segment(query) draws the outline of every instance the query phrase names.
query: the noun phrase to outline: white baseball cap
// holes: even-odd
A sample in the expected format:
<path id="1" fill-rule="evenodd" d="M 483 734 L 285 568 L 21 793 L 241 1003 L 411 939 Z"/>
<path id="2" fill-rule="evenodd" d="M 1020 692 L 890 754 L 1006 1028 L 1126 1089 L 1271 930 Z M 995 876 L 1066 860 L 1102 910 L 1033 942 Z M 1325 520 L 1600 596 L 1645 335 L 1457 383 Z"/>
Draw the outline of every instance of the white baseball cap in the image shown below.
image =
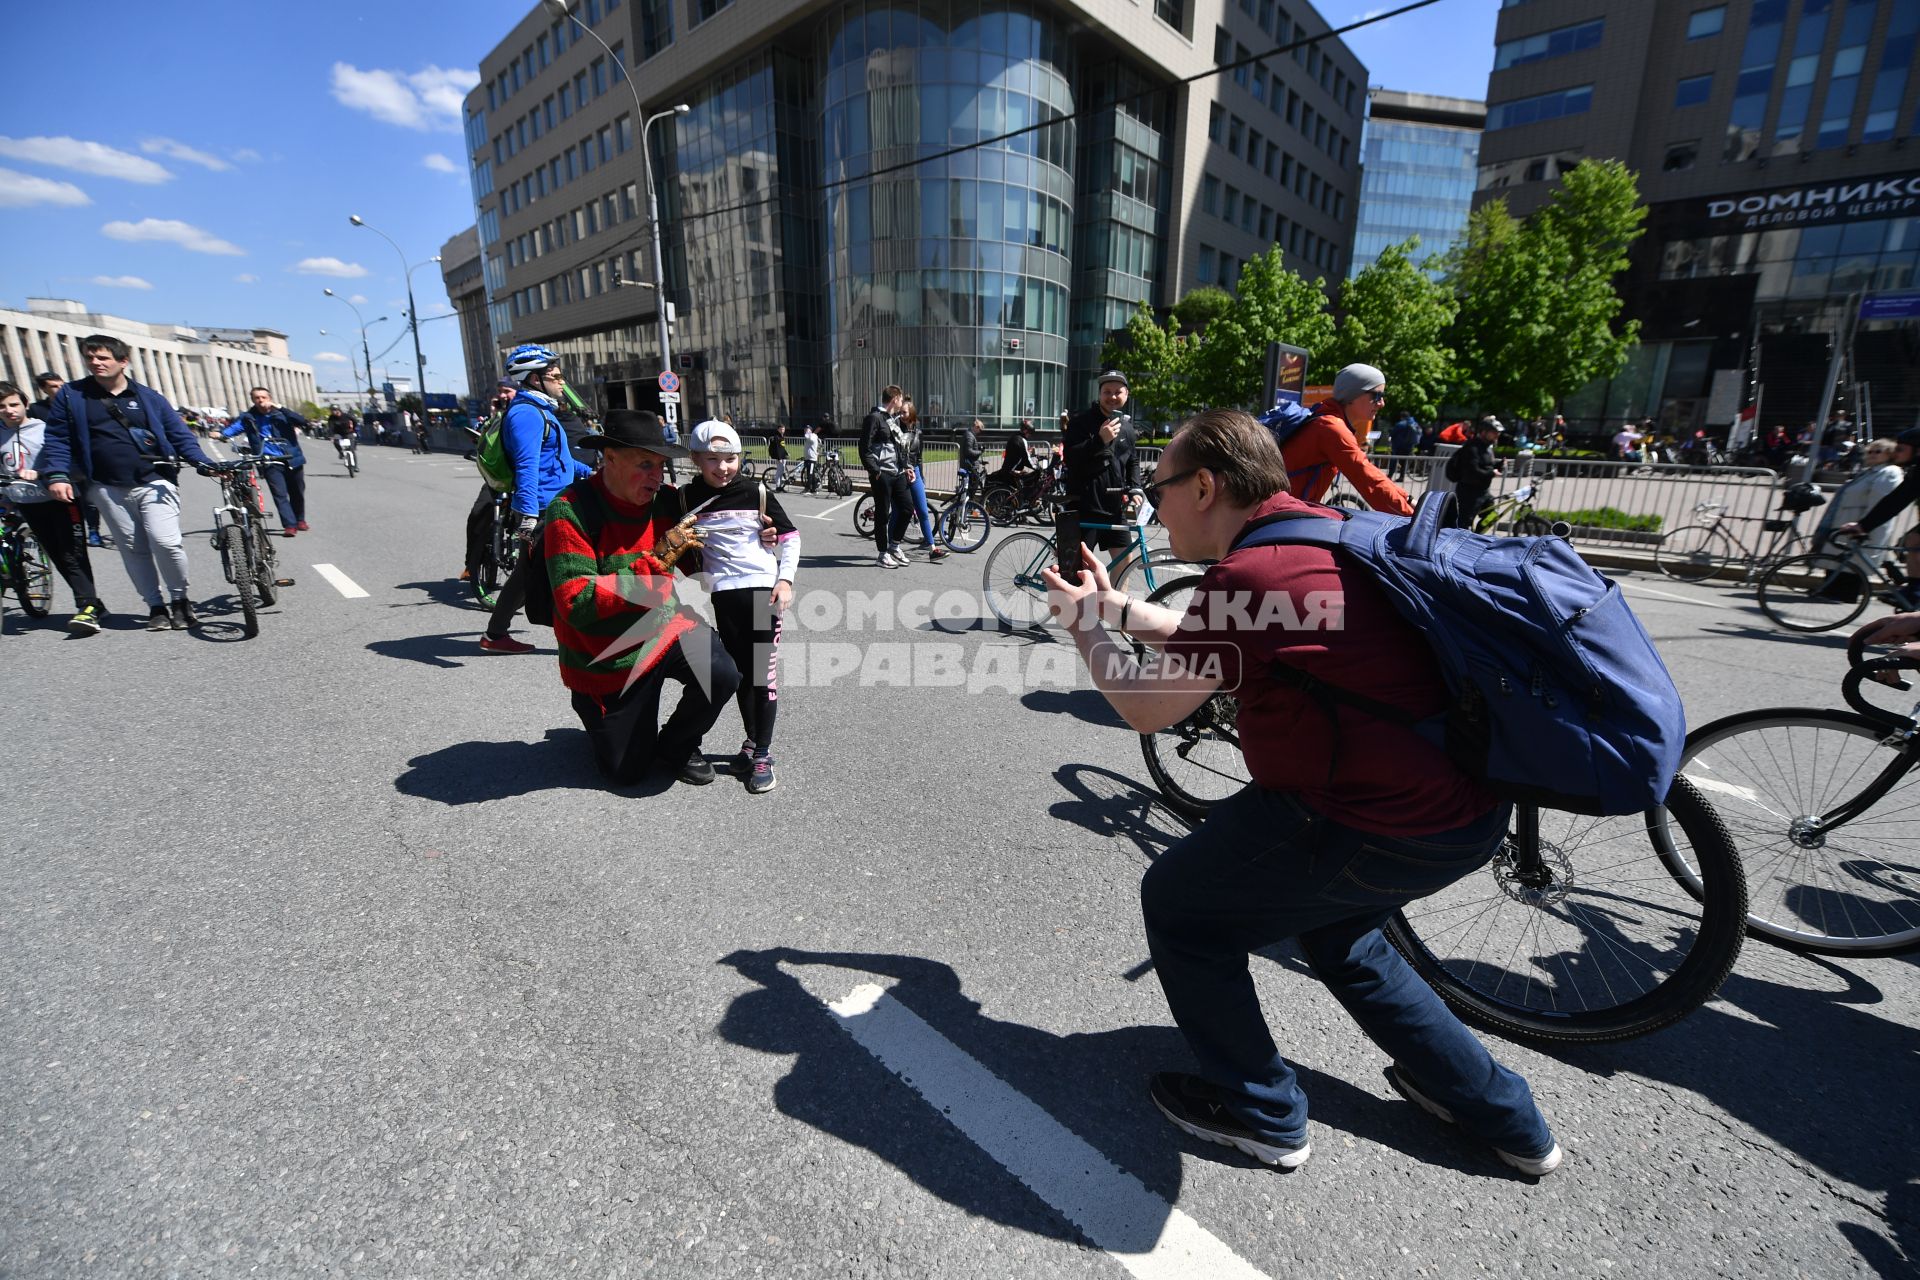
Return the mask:
<path id="1" fill-rule="evenodd" d="M 707 420 L 698 424 L 694 429 L 689 446 L 693 451 L 721 454 L 738 454 L 743 452 L 740 438 L 734 428 L 720 420 Z"/>

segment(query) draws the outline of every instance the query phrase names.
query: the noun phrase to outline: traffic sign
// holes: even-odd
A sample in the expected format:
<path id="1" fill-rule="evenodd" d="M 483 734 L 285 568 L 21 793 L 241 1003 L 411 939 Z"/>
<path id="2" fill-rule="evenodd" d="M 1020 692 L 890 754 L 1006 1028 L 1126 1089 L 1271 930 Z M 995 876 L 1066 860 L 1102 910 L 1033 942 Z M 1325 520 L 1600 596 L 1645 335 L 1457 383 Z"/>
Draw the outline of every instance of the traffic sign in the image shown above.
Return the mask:
<path id="1" fill-rule="evenodd" d="M 667 393 L 673 393 L 678 391 L 680 386 L 680 380 L 678 375 L 671 371 L 662 371 L 657 378 L 658 386 L 661 391 Z"/>

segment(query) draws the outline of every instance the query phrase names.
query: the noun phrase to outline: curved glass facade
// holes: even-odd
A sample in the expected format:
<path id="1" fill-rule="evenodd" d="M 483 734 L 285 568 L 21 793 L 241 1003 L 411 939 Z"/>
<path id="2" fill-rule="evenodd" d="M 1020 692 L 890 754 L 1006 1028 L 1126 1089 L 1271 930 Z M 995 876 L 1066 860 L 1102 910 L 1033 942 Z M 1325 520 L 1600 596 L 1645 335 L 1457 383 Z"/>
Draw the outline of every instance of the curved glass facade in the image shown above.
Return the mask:
<path id="1" fill-rule="evenodd" d="M 908 388 L 925 419 L 1011 419 L 1054 412 L 1066 403 L 1075 149 L 1072 49 L 1069 33 L 1056 16 L 1031 6 L 924 3 L 907 7 L 849 4 L 828 12 L 818 29 L 820 149 L 826 191 L 822 213 L 828 292 L 825 320 L 836 417 L 856 422 L 888 382 Z M 904 168 L 895 166 L 1032 125 L 1045 125 L 1017 138 Z"/>

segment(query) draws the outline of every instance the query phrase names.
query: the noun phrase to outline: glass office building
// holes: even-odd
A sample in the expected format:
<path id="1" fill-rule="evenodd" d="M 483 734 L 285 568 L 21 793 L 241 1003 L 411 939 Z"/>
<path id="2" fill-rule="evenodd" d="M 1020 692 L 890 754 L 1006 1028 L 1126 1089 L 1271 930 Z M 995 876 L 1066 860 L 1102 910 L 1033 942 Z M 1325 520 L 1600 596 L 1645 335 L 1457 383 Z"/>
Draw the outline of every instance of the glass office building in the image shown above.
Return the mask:
<path id="1" fill-rule="evenodd" d="M 1484 104 L 1474 101 L 1377 89 L 1370 92 L 1368 116 L 1364 137 L 1361 198 L 1350 271 L 1354 275 L 1376 260 L 1382 250 L 1417 235 L 1422 243 L 1416 261 L 1445 250 L 1466 227 L 1476 188 L 1481 129 L 1485 119 Z"/>

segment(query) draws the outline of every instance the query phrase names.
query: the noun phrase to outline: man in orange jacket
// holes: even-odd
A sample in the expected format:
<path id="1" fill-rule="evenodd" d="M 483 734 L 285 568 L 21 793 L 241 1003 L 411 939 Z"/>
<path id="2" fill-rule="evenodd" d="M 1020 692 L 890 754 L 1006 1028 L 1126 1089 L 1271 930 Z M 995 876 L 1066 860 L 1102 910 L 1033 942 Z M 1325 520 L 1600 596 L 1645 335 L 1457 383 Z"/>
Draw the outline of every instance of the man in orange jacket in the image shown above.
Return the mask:
<path id="1" fill-rule="evenodd" d="M 1380 511 L 1411 516 L 1413 508 L 1405 493 L 1367 459 L 1359 440 L 1364 438 L 1385 400 L 1385 377 L 1376 367 L 1353 363 L 1336 373 L 1333 398 L 1313 406 L 1313 417 L 1284 441 L 1282 451 L 1294 496 L 1318 503 L 1333 484 L 1335 470 L 1348 479 L 1368 506 Z"/>

